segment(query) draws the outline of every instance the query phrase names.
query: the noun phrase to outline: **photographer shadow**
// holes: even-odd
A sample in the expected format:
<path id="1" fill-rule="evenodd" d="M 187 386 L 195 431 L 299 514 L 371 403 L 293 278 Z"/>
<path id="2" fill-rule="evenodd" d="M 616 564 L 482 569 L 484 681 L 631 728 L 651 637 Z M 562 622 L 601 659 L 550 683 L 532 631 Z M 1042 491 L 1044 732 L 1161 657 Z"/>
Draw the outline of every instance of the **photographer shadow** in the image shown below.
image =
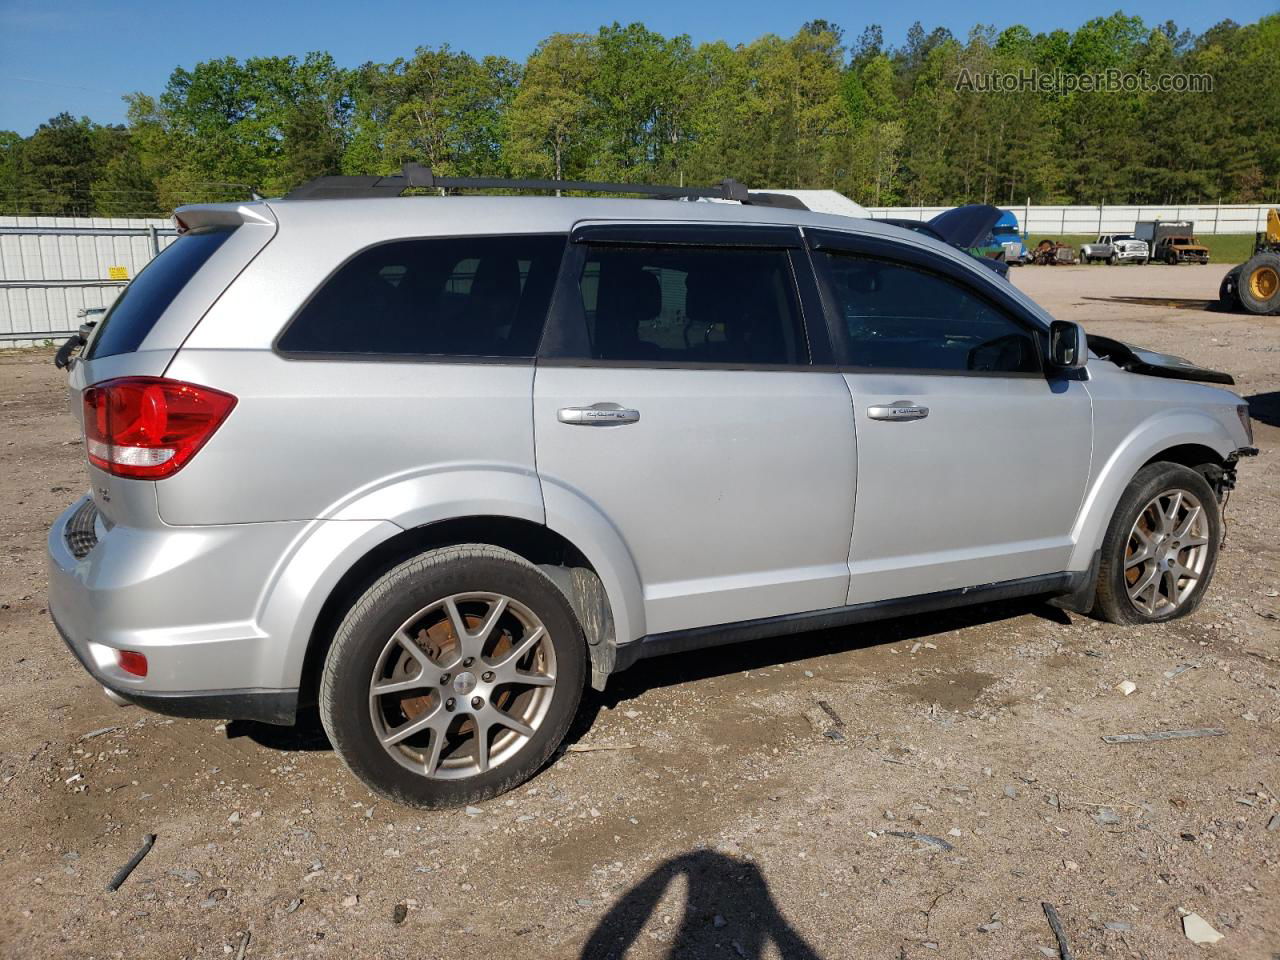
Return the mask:
<path id="1" fill-rule="evenodd" d="M 671 884 L 683 875 L 687 889 L 683 915 L 666 954 L 668 958 L 737 957 L 754 960 L 764 957 L 765 945 L 771 941 L 782 960 L 821 960 L 820 956 L 783 917 L 759 868 L 754 864 L 708 850 L 697 850 L 666 860 L 632 888 L 602 918 L 585 943 L 580 960 L 621 960 L 640 936 Z M 716 917 L 724 918 L 718 927 Z"/>

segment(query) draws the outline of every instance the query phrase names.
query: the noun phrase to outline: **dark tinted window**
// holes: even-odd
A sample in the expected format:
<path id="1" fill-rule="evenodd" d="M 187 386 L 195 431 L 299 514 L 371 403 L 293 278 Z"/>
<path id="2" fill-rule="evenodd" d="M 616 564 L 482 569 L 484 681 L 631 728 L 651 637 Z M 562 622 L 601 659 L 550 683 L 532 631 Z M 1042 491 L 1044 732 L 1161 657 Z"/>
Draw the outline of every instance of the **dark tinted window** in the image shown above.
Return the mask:
<path id="1" fill-rule="evenodd" d="M 1007 315 L 960 284 L 937 274 L 893 262 L 824 252 L 838 307 L 843 317 L 848 341 L 848 363 L 859 367 L 989 372 L 1036 372 L 1041 369 L 1036 338 Z"/>
<path id="2" fill-rule="evenodd" d="M 124 290 L 101 321 L 102 329 L 97 332 L 87 359 L 111 356 L 135 351 L 163 313 L 186 284 L 231 234 L 234 228 L 194 232 L 180 237 L 165 248 L 146 266 Z"/>
<path id="3" fill-rule="evenodd" d="M 365 250 L 343 265 L 318 291 L 287 328 L 277 344 L 282 351 L 308 353 L 530 357 L 536 352 L 565 241 L 563 236 L 528 235 L 504 237 L 420 239 L 387 243 Z"/>
<path id="4" fill-rule="evenodd" d="M 789 259 L 785 251 L 754 249 L 601 246 L 589 248 L 579 284 L 594 358 L 640 362 L 661 361 L 738 364 L 788 364 L 808 361 Z"/>

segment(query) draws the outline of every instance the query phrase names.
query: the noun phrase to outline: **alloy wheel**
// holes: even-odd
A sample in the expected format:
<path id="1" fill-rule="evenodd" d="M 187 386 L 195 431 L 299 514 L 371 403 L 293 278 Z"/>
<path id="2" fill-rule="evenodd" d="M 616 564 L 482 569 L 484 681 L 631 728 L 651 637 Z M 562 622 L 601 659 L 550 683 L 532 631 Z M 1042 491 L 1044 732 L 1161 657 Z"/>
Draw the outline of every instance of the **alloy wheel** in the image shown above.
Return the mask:
<path id="1" fill-rule="evenodd" d="M 1152 498 L 1138 514 L 1127 540 L 1124 563 L 1124 578 L 1129 599 L 1137 610 L 1150 617 L 1160 617 L 1171 614 L 1187 601 L 1199 584 L 1209 558 L 1209 524 L 1207 515 L 1198 497 L 1185 489 L 1170 489 Z"/>
<path id="2" fill-rule="evenodd" d="M 512 759 L 533 737 L 546 716 L 555 693 L 556 667 L 554 647 L 543 623 L 528 607 L 505 595 L 485 591 L 450 595 L 425 607 L 406 620 L 387 641 L 376 662 L 369 686 L 369 707 L 375 734 L 383 747 L 398 763 L 415 773 L 432 779 L 459 779 L 483 773 Z"/>

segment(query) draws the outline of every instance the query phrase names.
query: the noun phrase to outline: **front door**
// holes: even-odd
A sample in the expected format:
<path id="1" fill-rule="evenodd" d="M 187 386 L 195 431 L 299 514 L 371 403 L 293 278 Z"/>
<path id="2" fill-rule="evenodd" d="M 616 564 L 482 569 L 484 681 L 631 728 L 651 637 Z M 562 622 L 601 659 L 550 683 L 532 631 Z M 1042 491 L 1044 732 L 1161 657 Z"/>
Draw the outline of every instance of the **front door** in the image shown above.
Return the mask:
<path id="1" fill-rule="evenodd" d="M 814 253 L 833 314 L 833 338 L 842 340 L 843 368 L 855 409 L 859 465 L 855 518 L 850 554 L 850 603 L 907 597 L 1065 571 L 1073 546 L 1071 534 L 1090 473 L 1092 425 L 1091 401 L 1084 383 L 1045 375 L 1037 329 L 977 280 L 966 282 L 962 271 L 929 269 L 927 258 L 895 262 L 891 248 L 879 247 L 872 256 L 855 244 L 845 251 L 828 246 Z"/>
<path id="2" fill-rule="evenodd" d="M 647 634 L 840 606 L 847 595 L 849 538 L 852 524 L 855 448 L 849 391 L 839 373 L 813 369 L 794 276 L 795 264 L 804 262 L 796 231 L 732 229 L 720 238 L 716 226 L 694 226 L 684 238 L 678 228 L 637 227 L 575 233 L 547 340 L 535 377 L 534 410 L 537 463 L 550 523 L 558 513 L 586 504 L 621 535 L 640 575 Z"/>

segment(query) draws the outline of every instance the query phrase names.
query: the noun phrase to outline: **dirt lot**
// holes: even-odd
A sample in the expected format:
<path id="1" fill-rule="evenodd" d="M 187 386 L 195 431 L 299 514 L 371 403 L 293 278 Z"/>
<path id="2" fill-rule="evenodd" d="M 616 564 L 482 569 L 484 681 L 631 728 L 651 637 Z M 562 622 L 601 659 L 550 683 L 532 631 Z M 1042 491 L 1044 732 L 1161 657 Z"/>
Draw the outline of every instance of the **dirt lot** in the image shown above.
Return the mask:
<path id="1" fill-rule="evenodd" d="M 1056 313 L 1098 331 L 1230 371 L 1253 402 L 1260 457 L 1245 463 L 1228 511 L 1229 535 L 1213 590 L 1197 615 L 1161 628 L 1116 628 L 1034 603 L 991 606 L 642 663 L 589 702 L 574 737 L 579 747 L 518 791 L 473 810 L 422 814 L 378 801 L 346 773 L 317 730 L 168 719 L 108 704 L 59 641 L 45 613 L 44 536 L 49 521 L 86 486 L 80 446 L 47 352 L 0 356 L 0 665 L 0 953 L 12 957 L 588 957 L 1016 958 L 1056 956 L 1041 900 L 1055 904 L 1076 957 L 1276 957 L 1280 948 L 1280 830 L 1266 827 L 1280 811 L 1280 550 L 1280 321 L 1207 312 L 1223 268 L 1104 267 L 1016 269 L 1013 279 Z M 1224 737 L 1110 747 L 1101 734 L 1198 726 L 1226 728 Z M 159 836 L 151 853 L 116 894 L 103 887 L 149 832 Z M 1196 912 L 1225 936 L 1215 947 L 1194 946 L 1182 933 L 1181 910 Z M 940 843 L 919 842 L 892 831 L 932 834 Z M 1123 679 L 1138 685 L 1129 697 L 1114 689 Z"/>

